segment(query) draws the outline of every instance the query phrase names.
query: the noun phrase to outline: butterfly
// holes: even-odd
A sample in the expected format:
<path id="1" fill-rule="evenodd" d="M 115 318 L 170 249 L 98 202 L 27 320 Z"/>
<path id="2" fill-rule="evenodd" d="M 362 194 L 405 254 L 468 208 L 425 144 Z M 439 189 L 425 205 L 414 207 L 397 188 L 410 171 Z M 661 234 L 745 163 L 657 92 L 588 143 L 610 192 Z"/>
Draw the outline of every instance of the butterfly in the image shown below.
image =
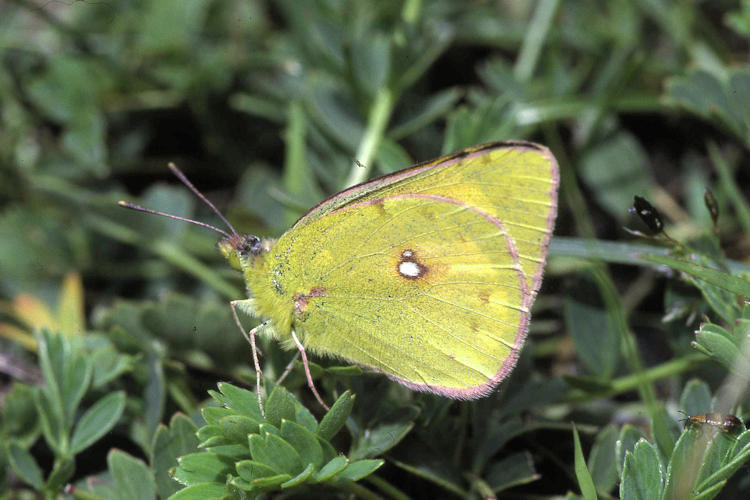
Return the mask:
<path id="1" fill-rule="evenodd" d="M 377 371 L 414 390 L 429 392 L 456 399 L 472 399 L 486 395 L 513 370 L 529 328 L 530 310 L 540 286 L 549 243 L 556 218 L 559 178 L 557 161 L 546 147 L 523 141 L 489 143 L 475 146 L 356 185 L 332 196 L 312 208 L 276 241 L 239 233 L 173 164 L 171 170 L 225 222 L 230 232 L 199 222 L 223 235 L 217 246 L 231 266 L 242 273 L 250 298 L 231 301 L 233 317 L 252 346 L 261 409 L 260 372 L 254 336 L 261 334 L 273 337 L 286 349 L 297 349 L 303 361 L 308 383 L 319 402 L 327 408 L 314 386 L 306 353 L 341 359 Z M 242 326 L 237 311 L 259 318 L 261 323 L 248 333 Z M 121 206 L 186 220 L 122 201 Z"/>

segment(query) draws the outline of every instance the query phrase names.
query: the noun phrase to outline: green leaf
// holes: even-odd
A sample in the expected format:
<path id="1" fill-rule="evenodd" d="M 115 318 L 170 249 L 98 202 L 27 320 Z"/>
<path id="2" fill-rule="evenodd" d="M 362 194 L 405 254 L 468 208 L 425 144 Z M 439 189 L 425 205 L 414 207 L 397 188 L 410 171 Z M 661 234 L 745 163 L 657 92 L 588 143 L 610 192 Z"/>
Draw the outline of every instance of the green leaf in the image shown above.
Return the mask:
<path id="1" fill-rule="evenodd" d="M 170 476 L 169 470 L 177 466 L 179 457 L 197 452 L 198 439 L 195 434 L 196 426 L 189 418 L 182 414 L 177 413 L 172 418 L 168 427 L 161 425 L 155 434 L 151 448 L 151 461 L 157 488 L 160 498 L 166 498 L 180 489 L 181 485 Z"/>
<path id="2" fill-rule="evenodd" d="M 347 458 L 343 456 L 337 456 L 330 461 L 314 475 L 314 479 L 319 482 L 326 481 L 345 469 L 349 462 Z"/>
<path id="3" fill-rule="evenodd" d="M 150 353 L 147 358 L 146 365 L 148 372 L 148 379 L 143 394 L 145 425 L 146 434 L 145 438 L 147 440 L 141 444 L 145 448 L 150 444 L 157 429 L 163 418 L 167 394 L 167 390 L 164 373 L 163 361 L 159 355 L 155 353 Z"/>
<path id="4" fill-rule="evenodd" d="M 750 282 L 737 276 L 698 264 L 663 255 L 642 254 L 640 257 L 647 261 L 666 266 L 685 273 L 699 280 L 702 280 L 710 284 L 736 295 L 750 297 Z"/>
<path id="5" fill-rule="evenodd" d="M 68 482 L 75 472 L 75 461 L 72 457 L 69 456 L 65 457 L 57 457 L 52 470 L 46 482 L 46 489 L 54 491 L 61 490 L 66 483 Z"/>
<path id="6" fill-rule="evenodd" d="M 108 467 L 117 488 L 119 498 L 123 500 L 136 499 L 148 500 L 156 498 L 156 487 L 153 475 L 147 465 L 141 460 L 135 458 L 124 452 L 117 450 L 113 450 L 108 454 L 107 459 Z"/>
<path id="7" fill-rule="evenodd" d="M 51 333 L 46 329 L 37 335 L 38 345 L 39 361 L 46 384 L 44 391 L 48 395 L 46 409 L 57 414 L 59 419 L 63 419 L 65 414 L 63 409 L 62 396 L 62 388 L 65 372 L 65 360 L 67 347 L 61 335 Z M 61 428 L 64 428 L 64 421 L 60 420 L 61 424 Z"/>
<path id="8" fill-rule="evenodd" d="M 224 382 L 218 384 L 221 395 L 214 393 L 212 395 L 219 403 L 223 404 L 228 408 L 236 412 L 254 419 L 259 422 L 263 420 L 258 403 L 257 395 L 253 392 Z"/>
<path id="9" fill-rule="evenodd" d="M 722 467 L 702 482 L 695 490 L 705 493 L 711 489 L 713 485 L 722 484 L 738 470 L 750 460 L 750 431 L 746 431 L 736 438 L 734 449 L 730 452 L 731 459 Z"/>
<path id="10" fill-rule="evenodd" d="M 351 462 L 340 472 L 334 476 L 334 481 L 357 481 L 371 474 L 383 465 L 384 460 L 380 459 L 366 459 Z"/>
<path id="11" fill-rule="evenodd" d="M 280 473 L 286 473 L 293 477 L 300 473 L 304 468 L 300 455 L 290 444 L 277 435 L 272 434 L 268 434 L 263 437 L 254 433 L 249 438 L 249 446 L 251 455 L 253 460 L 267 465 Z"/>
<path id="12" fill-rule="evenodd" d="M 111 344 L 97 349 L 91 354 L 92 375 L 91 386 L 94 388 L 100 388 L 113 381 L 126 372 L 131 372 L 135 363 L 135 358 L 132 356 L 121 354 Z"/>
<path id="13" fill-rule="evenodd" d="M 613 137 L 598 144 L 587 153 L 581 161 L 581 168 L 580 173 L 584 181 L 600 205 L 608 211 L 615 218 L 622 221 L 627 215 L 626 209 L 632 204 L 632 198 L 634 194 L 649 194 L 654 184 L 647 166 L 650 160 L 642 147 L 634 136 L 625 132 L 621 132 Z M 602 165 L 608 166 L 603 169 Z"/>
<path id="14" fill-rule="evenodd" d="M 668 465 L 664 497 L 668 499 L 689 498 L 694 492 L 699 472 L 704 463 L 710 443 L 717 434 L 717 430 L 711 426 L 705 425 L 695 425 L 689 427 L 680 437 L 675 446 Z"/>
<path id="15" fill-rule="evenodd" d="M 642 438 L 635 446 L 632 452 L 628 451 L 625 456 L 625 460 L 620 487 L 620 499 L 625 500 L 648 500 L 660 497 L 663 483 L 663 468 L 659 460 L 657 451 L 654 446 Z"/>
<path id="16" fill-rule="evenodd" d="M 564 312 L 567 329 L 571 332 L 576 348 L 577 355 L 589 374 L 593 374 L 596 381 L 600 382 L 609 380 L 615 372 L 620 354 L 620 341 L 619 336 L 610 316 L 599 300 L 593 280 L 587 275 L 573 291 L 565 295 L 564 304 Z"/>
<path id="17" fill-rule="evenodd" d="M 17 475 L 25 482 L 41 492 L 44 486 L 44 482 L 41 470 L 33 457 L 26 449 L 22 447 L 15 441 L 11 440 L 6 446 L 6 454 L 10 465 Z"/>
<path id="18" fill-rule="evenodd" d="M 610 492 L 618 480 L 618 476 L 616 462 L 616 446 L 618 435 L 617 430 L 613 426 L 609 426 L 598 433 L 595 441 L 591 449 L 588 461 L 588 468 L 591 472 L 592 478 L 598 491 L 603 492 Z"/>
<path id="19" fill-rule="evenodd" d="M 406 137 L 427 126 L 431 123 L 443 117 L 451 111 L 455 104 L 462 97 L 462 92 L 457 88 L 449 88 L 429 95 L 426 101 L 413 110 L 409 110 L 415 113 L 413 116 L 409 116 L 406 120 L 393 126 L 389 132 L 389 137 L 394 140 L 398 140 Z"/>
<path id="20" fill-rule="evenodd" d="M 314 416 L 310 412 L 307 408 L 301 405 L 298 405 L 295 412 L 295 422 L 301 425 L 313 433 L 317 432 L 318 427 L 318 423 Z"/>
<path id="21" fill-rule="evenodd" d="M 222 437 L 220 438 L 224 438 L 222 429 L 220 425 L 214 425 L 208 424 L 201 427 L 197 430 L 196 436 L 200 442 L 199 446 L 203 447 L 207 446 L 207 441 L 213 438 Z M 223 418 L 228 418 L 232 416 L 233 415 L 228 416 Z"/>
<path id="22" fill-rule="evenodd" d="M 226 439 L 230 442 L 246 444 L 249 434 L 258 433 L 259 427 L 259 423 L 250 417 L 239 415 L 232 415 L 222 418 L 219 422 L 221 432 Z"/>
<path id="23" fill-rule="evenodd" d="M 729 370 L 746 379 L 750 379 L 750 365 L 746 359 L 742 356 L 740 350 L 734 342 L 729 336 L 713 332 L 707 329 L 701 328 L 696 334 L 695 347 L 699 348 L 702 352 L 707 353 L 710 357 L 724 366 Z"/>
<path id="24" fill-rule="evenodd" d="M 235 467 L 234 461 L 229 457 L 215 453 L 205 452 L 198 452 L 183 456 L 178 459 L 178 465 L 174 475 L 174 479 L 187 486 L 211 482 L 224 482 L 228 474 L 231 474 Z"/>
<path id="25" fill-rule="evenodd" d="M 79 404 L 89 387 L 92 373 L 92 367 L 88 359 L 77 354 L 69 353 L 66 359 L 64 377 L 62 381 L 61 393 L 66 422 L 71 424 Z"/>
<path id="26" fill-rule="evenodd" d="M 645 439 L 641 431 L 630 424 L 626 424 L 621 430 L 616 445 L 616 449 L 618 474 L 622 476 L 623 472 L 624 462 L 627 452 L 632 452 L 637 442 L 642 439 Z"/>
<path id="27" fill-rule="evenodd" d="M 351 54 L 350 61 L 352 73 L 357 84 L 371 99 L 379 88 L 386 86 L 390 70 L 391 45 L 391 36 L 380 33 L 369 33 L 354 39 L 351 43 Z"/>
<path id="28" fill-rule="evenodd" d="M 267 401 L 265 406 L 266 414 L 266 421 L 278 428 L 280 427 L 283 419 L 294 420 L 295 416 L 295 401 L 292 395 L 286 389 L 281 386 L 276 386 L 273 390 Z"/>
<path id="29" fill-rule="evenodd" d="M 301 473 L 294 477 L 288 480 L 280 485 L 282 489 L 285 489 L 300 485 L 306 482 L 308 478 L 312 475 L 315 470 L 315 467 L 311 462 Z"/>
<path id="30" fill-rule="evenodd" d="M 306 428 L 294 422 L 283 420 L 281 425 L 280 434 L 283 439 L 293 446 L 300 456 L 303 465 L 310 464 L 314 465 L 316 470 L 322 466 L 324 461 L 323 450 L 316 436 Z"/>
<path id="31" fill-rule="evenodd" d="M 278 475 L 260 478 L 256 479 L 253 484 L 256 488 L 263 489 L 268 489 L 280 487 L 284 483 L 290 480 L 291 476 L 288 474 L 276 474 Z"/>
<path id="32" fill-rule="evenodd" d="M 534 466 L 533 458 L 529 452 L 525 451 L 510 455 L 497 462 L 491 464 L 486 475 L 487 481 L 493 491 L 497 493 L 516 486 L 529 483 L 539 479 L 541 476 L 536 470 Z"/>
<path id="33" fill-rule="evenodd" d="M 43 434 L 47 443 L 54 452 L 59 455 L 63 455 L 67 447 L 67 443 L 63 442 L 64 438 L 63 434 L 64 424 L 62 413 L 55 410 L 54 404 L 51 399 L 46 390 L 49 386 L 43 387 L 34 387 L 34 400 L 40 420 Z"/>
<path id="34" fill-rule="evenodd" d="M 411 421 L 406 421 L 380 425 L 361 434 L 352 449 L 349 455 L 350 460 L 355 460 L 378 456 L 386 452 L 398 444 L 412 429 L 415 424 Z"/>
<path id="35" fill-rule="evenodd" d="M 696 478 L 694 484 L 699 485 L 709 477 L 718 471 L 726 462 L 730 458 L 729 453 L 730 449 L 734 445 L 735 437 L 726 431 L 708 426 L 704 426 L 703 432 L 710 432 L 712 436 L 704 453 L 701 462 L 702 462 Z"/>
<path id="36" fill-rule="evenodd" d="M 202 407 L 200 411 L 203 418 L 207 424 L 212 425 L 219 425 L 220 419 L 230 416 L 235 414 L 234 410 L 228 408 L 213 406 Z M 213 390 L 208 392 L 213 393 Z"/>
<path id="37" fill-rule="evenodd" d="M 124 391 L 118 391 L 103 397 L 84 413 L 76 426 L 71 439 L 70 447 L 72 454 L 77 454 L 95 442 L 104 435 L 111 430 L 118 421 L 125 407 L 125 395 Z"/>
<path id="38" fill-rule="evenodd" d="M 318 427 L 317 435 L 326 440 L 332 439 L 344 425 L 352 410 L 354 402 L 354 397 L 350 391 L 346 391 L 338 398 L 323 418 Z"/>
<path id="39" fill-rule="evenodd" d="M 0 408 L 0 436 L 13 436 L 13 440 L 22 445 L 31 446 L 39 435 L 40 429 L 39 417 L 34 401 L 34 387 L 18 382 L 14 382 L 10 391 L 5 397 Z"/>
<path id="40" fill-rule="evenodd" d="M 193 485 L 176 492 L 167 499 L 170 500 L 217 500 L 224 499 L 228 493 L 224 483 L 214 482 L 208 482 Z"/>
<path id="41" fill-rule="evenodd" d="M 242 479 L 248 482 L 253 482 L 255 479 L 274 476 L 278 474 L 278 472 L 267 465 L 253 460 L 244 460 L 236 463 L 236 468 L 237 472 Z"/>
<path id="42" fill-rule="evenodd" d="M 678 425 L 671 417 L 663 406 L 659 406 L 652 414 L 651 431 L 657 445 L 661 453 L 666 457 L 670 456 L 677 440 L 680 435 L 680 429 Z"/>
<path id="43" fill-rule="evenodd" d="M 712 402 L 712 398 L 709 386 L 703 381 L 699 379 L 691 379 L 685 386 L 680 399 L 680 406 L 687 416 L 697 415 L 711 412 L 713 407 Z"/>
<path id="44" fill-rule="evenodd" d="M 597 500 L 597 495 L 594 483 L 590 473 L 587 467 L 581 446 L 580 439 L 575 425 L 573 425 L 574 449 L 574 467 L 579 487 L 585 500 Z"/>

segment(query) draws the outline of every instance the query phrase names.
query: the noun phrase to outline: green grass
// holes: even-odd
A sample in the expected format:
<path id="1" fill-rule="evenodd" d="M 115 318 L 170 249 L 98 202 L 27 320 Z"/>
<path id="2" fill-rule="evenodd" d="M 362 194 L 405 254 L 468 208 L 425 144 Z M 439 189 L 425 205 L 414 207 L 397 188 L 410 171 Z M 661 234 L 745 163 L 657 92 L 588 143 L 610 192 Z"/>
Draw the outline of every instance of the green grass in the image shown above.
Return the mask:
<path id="1" fill-rule="evenodd" d="M 573 491 L 585 498 L 741 498 L 749 495 L 745 467 L 750 455 L 750 431 L 701 424 L 682 427 L 683 416 L 717 412 L 747 417 L 750 370 L 750 259 L 749 155 L 750 137 L 750 2 L 504 1 L 204 0 L 11 0 L 0 5 L 0 341 L 3 371 L 0 381 L 0 490 L 6 499 L 33 492 L 50 499 L 66 493 L 80 499 L 297 497 L 426 498 L 551 497 Z M 347 185 L 478 143 L 522 138 L 549 145 L 561 165 L 560 211 L 543 284 L 533 314 L 530 335 L 513 375 L 488 397 L 467 403 L 411 392 L 381 376 L 314 357 L 311 370 L 325 401 L 337 403 L 325 413 L 309 392 L 300 366 L 275 390 L 274 385 L 292 356 L 268 339 L 260 339 L 267 414 L 258 412 L 249 348 L 232 321 L 227 300 L 245 298 L 244 285 L 216 251 L 216 234 L 180 222 L 123 211 L 115 204 L 122 199 L 221 226 L 217 218 L 171 177 L 165 164 L 174 160 L 242 232 L 277 237 L 311 206 Z M 644 236 L 648 227 L 628 211 L 635 195 L 644 197 L 661 212 L 666 234 Z M 705 206 L 704 189 L 710 189 L 716 205 Z"/>

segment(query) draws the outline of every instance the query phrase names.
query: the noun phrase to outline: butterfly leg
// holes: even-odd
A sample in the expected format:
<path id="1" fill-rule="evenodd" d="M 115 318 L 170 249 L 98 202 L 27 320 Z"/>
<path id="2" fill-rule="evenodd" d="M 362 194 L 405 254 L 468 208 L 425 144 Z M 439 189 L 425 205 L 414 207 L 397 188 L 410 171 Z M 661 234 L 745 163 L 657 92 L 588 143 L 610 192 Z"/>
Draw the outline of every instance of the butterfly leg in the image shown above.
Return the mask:
<path id="1" fill-rule="evenodd" d="M 296 344 L 303 361 L 305 372 L 307 379 L 308 385 L 312 391 L 318 401 L 326 410 L 331 410 L 323 401 L 316 389 L 312 378 L 310 373 L 309 366 L 305 350 L 304 348 L 298 339 L 294 331 L 291 331 L 292 337 Z"/>
<path id="2" fill-rule="evenodd" d="M 236 308 L 238 304 L 245 301 L 240 300 L 230 301 L 231 310 L 235 322 L 245 338 L 250 343 L 256 376 L 256 389 L 259 407 L 261 414 L 265 417 L 261 394 L 261 372 L 258 359 L 258 353 L 255 341 L 255 336 L 259 329 L 267 324 L 267 322 L 262 323 L 255 327 L 250 332 L 246 332 L 240 321 Z"/>
<path id="3" fill-rule="evenodd" d="M 276 385 L 280 385 L 291 372 L 293 368 L 295 363 L 300 356 L 300 352 L 297 352 L 293 358 L 291 360 L 280 377 L 276 380 Z"/>

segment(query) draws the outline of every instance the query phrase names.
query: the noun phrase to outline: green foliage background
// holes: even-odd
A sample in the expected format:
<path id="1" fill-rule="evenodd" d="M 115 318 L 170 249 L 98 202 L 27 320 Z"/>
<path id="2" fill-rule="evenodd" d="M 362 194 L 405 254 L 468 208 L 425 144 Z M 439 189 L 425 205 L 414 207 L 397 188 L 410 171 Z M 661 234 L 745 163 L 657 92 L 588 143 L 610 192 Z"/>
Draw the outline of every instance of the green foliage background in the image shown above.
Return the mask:
<path id="1" fill-rule="evenodd" d="M 743 342 L 750 334 L 750 225 L 748 153 L 750 149 L 750 1 L 540 0 L 535 2 L 422 0 L 362 2 L 351 0 L 9 0 L 0 4 L 0 484 L 4 499 L 34 492 L 48 498 L 252 498 L 256 496 L 398 498 L 580 495 L 586 498 L 737 498 L 749 495 L 750 432 L 707 424 L 679 425 L 684 416 L 716 411 L 746 417 L 750 352 Z M 464 403 L 411 392 L 382 377 L 321 360 L 312 370 L 325 401 L 337 403 L 327 414 L 312 399 L 299 366 L 275 392 L 272 386 L 291 357 L 272 343 L 262 342 L 267 414 L 260 416 L 254 394 L 249 348 L 233 324 L 226 301 L 245 297 L 242 282 L 215 251 L 216 235 L 202 228 L 121 210 L 119 199 L 219 225 L 215 217 L 169 174 L 165 163 L 175 161 L 242 232 L 276 237 L 309 207 L 349 184 L 474 144 L 504 139 L 530 139 L 550 146 L 562 166 L 561 208 L 543 288 L 535 306 L 530 338 L 513 375 L 491 397 Z M 669 238 L 639 239 L 622 226 L 646 232 L 644 224 L 627 212 L 634 195 L 644 196 L 661 212 Z"/>

